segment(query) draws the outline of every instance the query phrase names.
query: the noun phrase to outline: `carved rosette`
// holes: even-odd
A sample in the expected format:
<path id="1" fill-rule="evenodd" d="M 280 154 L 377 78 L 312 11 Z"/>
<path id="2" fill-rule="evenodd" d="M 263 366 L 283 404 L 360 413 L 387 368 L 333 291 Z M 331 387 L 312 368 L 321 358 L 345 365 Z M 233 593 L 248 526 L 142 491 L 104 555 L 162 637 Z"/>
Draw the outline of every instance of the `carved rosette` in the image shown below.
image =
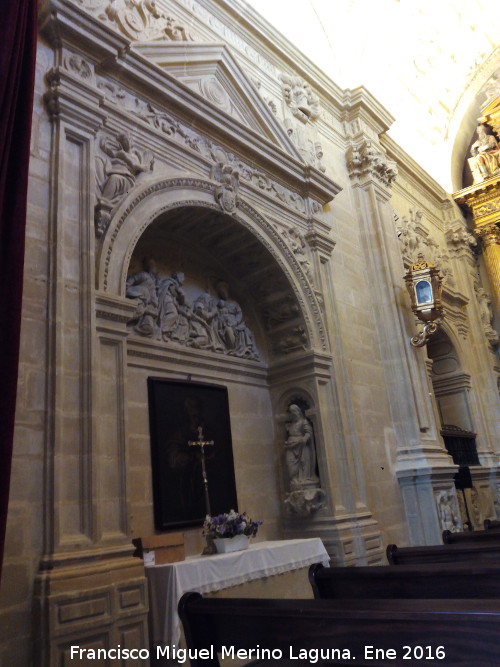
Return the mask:
<path id="1" fill-rule="evenodd" d="M 367 177 L 374 178 L 386 186 L 390 186 L 397 175 L 397 167 L 395 162 L 388 159 L 383 150 L 368 139 L 363 139 L 360 143 L 352 144 L 347 151 L 346 157 L 349 174 L 352 179 Z"/>

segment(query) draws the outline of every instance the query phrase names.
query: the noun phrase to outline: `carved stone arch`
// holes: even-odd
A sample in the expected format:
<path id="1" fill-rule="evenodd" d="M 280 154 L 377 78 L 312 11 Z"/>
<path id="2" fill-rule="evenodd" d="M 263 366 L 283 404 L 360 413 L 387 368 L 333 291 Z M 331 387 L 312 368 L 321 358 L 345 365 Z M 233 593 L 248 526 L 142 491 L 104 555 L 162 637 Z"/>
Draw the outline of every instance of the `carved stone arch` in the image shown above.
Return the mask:
<path id="1" fill-rule="evenodd" d="M 312 349 L 324 353 L 328 351 L 328 343 L 323 316 L 314 290 L 300 263 L 282 235 L 252 206 L 240 197 L 237 210 L 231 213 L 225 213 L 215 200 L 216 184 L 202 179 L 186 177 L 163 179 L 143 186 L 123 201 L 113 217 L 103 238 L 97 256 L 97 290 L 120 297 L 125 295 L 126 278 L 133 252 L 140 238 L 155 221 L 184 209 L 201 210 L 204 216 L 217 216 L 220 220 L 235 221 L 242 233 L 249 234 L 268 256 L 270 276 L 278 277 L 288 291 L 293 315 L 288 318 L 284 313 L 282 322 L 267 317 L 267 327 L 278 352 L 286 353 L 286 341 L 299 341 L 296 346 L 301 351 Z"/>

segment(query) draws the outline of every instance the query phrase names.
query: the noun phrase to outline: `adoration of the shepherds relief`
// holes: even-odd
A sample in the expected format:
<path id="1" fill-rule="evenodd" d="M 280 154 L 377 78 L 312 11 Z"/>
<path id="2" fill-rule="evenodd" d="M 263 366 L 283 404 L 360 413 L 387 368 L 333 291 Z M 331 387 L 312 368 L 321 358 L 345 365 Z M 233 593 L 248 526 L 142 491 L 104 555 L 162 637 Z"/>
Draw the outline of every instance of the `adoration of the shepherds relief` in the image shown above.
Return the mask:
<path id="1" fill-rule="evenodd" d="M 303 407 L 296 402 L 288 406 L 288 420 L 285 427 L 286 433 L 284 444 L 289 491 L 285 497 L 285 506 L 289 514 L 293 514 L 301 516 L 307 516 L 324 507 L 324 493 L 320 487 L 320 482 L 317 472 L 317 461 L 313 425 L 306 416 Z"/>
<path id="2" fill-rule="evenodd" d="M 144 270 L 129 277 L 126 284 L 126 297 L 137 300 L 137 308 L 129 325 L 135 333 L 146 337 L 153 338 L 193 348 L 206 350 L 243 358 L 257 360 L 259 357 L 252 332 L 245 322 L 242 310 L 238 302 L 230 298 L 228 284 L 223 281 L 218 281 L 215 286 L 215 295 L 207 291 L 201 292 L 189 303 L 184 287 L 185 275 L 181 272 L 174 272 L 168 276 L 161 276 L 153 259 L 146 259 L 144 263 Z"/>

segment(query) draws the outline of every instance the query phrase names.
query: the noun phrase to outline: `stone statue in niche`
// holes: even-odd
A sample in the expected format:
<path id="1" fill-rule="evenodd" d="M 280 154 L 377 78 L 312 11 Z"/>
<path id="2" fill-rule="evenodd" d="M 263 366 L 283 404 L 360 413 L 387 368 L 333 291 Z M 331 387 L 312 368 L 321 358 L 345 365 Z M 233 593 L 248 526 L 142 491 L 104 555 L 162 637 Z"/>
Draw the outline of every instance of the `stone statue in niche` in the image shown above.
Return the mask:
<path id="1" fill-rule="evenodd" d="M 284 444 L 289 486 L 289 492 L 285 495 L 284 503 L 287 513 L 292 516 L 303 517 L 308 517 L 325 506 L 325 493 L 320 487 L 320 482 L 316 472 L 316 455 L 314 435 L 312 424 L 305 415 L 302 407 L 293 401 L 288 408 L 289 420 L 286 424 L 286 438 Z"/>
<path id="2" fill-rule="evenodd" d="M 489 128 L 482 124 L 477 127 L 477 134 L 478 138 L 471 146 L 471 157 L 468 161 L 473 175 L 474 183 L 478 183 L 492 177 L 500 174 L 500 146 Z"/>
<path id="3" fill-rule="evenodd" d="M 154 162 L 153 154 L 149 151 L 141 150 L 135 146 L 130 135 L 126 133 L 122 133 L 113 138 L 104 138 L 100 143 L 101 150 L 107 157 L 97 156 L 96 161 L 96 176 L 98 192 L 98 202 L 95 208 L 95 215 L 96 229 L 98 236 L 102 235 L 109 223 L 111 211 L 128 193 L 135 184 L 137 178 L 140 173 L 153 170 Z"/>
<path id="4" fill-rule="evenodd" d="M 156 337 L 157 333 L 158 306 L 157 285 L 157 271 L 155 262 L 151 259 L 144 259 L 144 270 L 128 278 L 126 284 L 126 297 L 137 300 L 138 304 L 133 319 L 134 330 L 143 336 Z"/>
<path id="5" fill-rule="evenodd" d="M 438 512 L 442 530 L 448 530 L 451 532 L 459 532 L 461 524 L 456 511 L 453 505 L 453 497 L 448 491 L 442 491 L 438 493 L 437 502 Z"/>
<path id="6" fill-rule="evenodd" d="M 128 278 L 126 288 L 126 297 L 138 300 L 137 310 L 129 324 L 136 334 L 198 349 L 203 349 L 248 359 L 259 359 L 252 332 L 245 322 L 242 310 L 238 303 L 229 297 L 228 284 L 220 280 L 216 286 L 216 297 L 207 291 L 200 293 L 191 305 L 188 300 L 183 286 L 185 279 L 184 272 L 175 272 L 165 277 L 159 277 L 153 261 L 149 260 L 145 262 L 145 270 Z"/>
<path id="7" fill-rule="evenodd" d="M 316 474 L 316 457 L 314 437 L 312 425 L 299 405 L 292 403 L 287 410 L 291 419 L 287 422 L 286 429 L 285 452 L 289 483 L 291 490 L 307 486 L 319 486 L 319 480 Z"/>

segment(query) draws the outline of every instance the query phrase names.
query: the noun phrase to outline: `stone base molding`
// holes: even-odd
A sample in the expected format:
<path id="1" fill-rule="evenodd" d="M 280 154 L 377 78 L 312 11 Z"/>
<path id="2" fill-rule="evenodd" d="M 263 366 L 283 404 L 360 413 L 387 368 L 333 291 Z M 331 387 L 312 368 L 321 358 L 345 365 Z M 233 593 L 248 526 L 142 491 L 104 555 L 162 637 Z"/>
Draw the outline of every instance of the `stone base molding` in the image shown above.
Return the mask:
<path id="1" fill-rule="evenodd" d="M 148 604 L 147 587 L 142 560 L 132 558 L 128 547 L 111 551 L 82 552 L 57 556 L 43 561 L 35 583 L 35 605 L 39 628 L 37 664 L 41 666 L 75 664 L 75 650 L 70 647 L 85 649 L 135 649 L 140 650 L 148 647 L 148 631 L 147 620 Z M 146 659 L 133 664 L 149 664 Z"/>

